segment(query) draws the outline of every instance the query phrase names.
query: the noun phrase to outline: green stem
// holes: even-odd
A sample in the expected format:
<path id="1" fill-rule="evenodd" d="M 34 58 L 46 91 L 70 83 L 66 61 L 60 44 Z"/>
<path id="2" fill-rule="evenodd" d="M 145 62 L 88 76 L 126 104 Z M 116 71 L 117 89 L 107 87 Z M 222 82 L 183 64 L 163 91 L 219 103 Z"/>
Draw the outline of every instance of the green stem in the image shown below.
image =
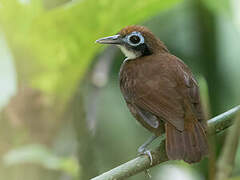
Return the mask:
<path id="1" fill-rule="evenodd" d="M 160 146 L 155 150 L 151 152 L 153 157 L 153 161 L 152 165 L 150 165 L 150 161 L 148 157 L 149 156 L 140 156 L 121 165 L 90 180 L 121 180 L 134 175 L 145 170 L 150 168 L 151 167 L 166 161 L 168 160 L 165 149 L 165 135 L 162 135 L 160 141 Z M 228 111 L 213 118 L 208 121 L 208 125 L 210 129 L 210 132 L 214 132 L 215 134 L 219 132 L 221 132 L 227 128 L 232 125 L 232 117 L 235 116 L 238 111 L 240 111 L 240 106 L 236 106 L 236 107 Z"/>

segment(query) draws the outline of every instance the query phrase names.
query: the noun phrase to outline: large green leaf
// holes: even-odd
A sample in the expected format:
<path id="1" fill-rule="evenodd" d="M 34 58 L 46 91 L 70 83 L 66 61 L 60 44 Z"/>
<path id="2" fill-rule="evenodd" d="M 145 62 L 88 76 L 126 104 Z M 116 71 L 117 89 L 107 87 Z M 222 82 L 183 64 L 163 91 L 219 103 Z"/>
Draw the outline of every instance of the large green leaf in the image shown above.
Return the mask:
<path id="1" fill-rule="evenodd" d="M 30 5 L 18 5 L 13 8 L 22 10 L 23 12 L 12 10 L 14 16 L 18 16 L 19 21 L 15 23 L 14 18 L 10 18 L 7 11 L 1 14 L 6 18 L 2 18 L 4 25 L 9 37 L 10 41 L 19 48 L 23 48 L 22 52 L 30 54 L 29 64 L 33 73 L 29 79 L 34 86 L 40 88 L 46 92 L 52 94 L 57 95 L 65 100 L 69 98 L 86 71 L 92 59 L 100 49 L 100 45 L 95 44 L 94 41 L 100 37 L 114 34 L 127 25 L 139 23 L 162 11 L 167 10 L 182 0 L 92 0 L 83 0 L 75 3 L 68 4 L 47 12 L 43 12 L 42 9 L 34 13 L 29 9 Z M 8 2 L 15 1 L 13 0 L 8 0 Z M 29 23 L 21 28 L 27 22 Z M 24 12 L 24 8 L 28 9 Z M 33 20 L 32 15 L 35 15 Z M 0 0 L 0 2 L 7 0 Z M 20 28 L 21 32 L 18 31 Z"/>

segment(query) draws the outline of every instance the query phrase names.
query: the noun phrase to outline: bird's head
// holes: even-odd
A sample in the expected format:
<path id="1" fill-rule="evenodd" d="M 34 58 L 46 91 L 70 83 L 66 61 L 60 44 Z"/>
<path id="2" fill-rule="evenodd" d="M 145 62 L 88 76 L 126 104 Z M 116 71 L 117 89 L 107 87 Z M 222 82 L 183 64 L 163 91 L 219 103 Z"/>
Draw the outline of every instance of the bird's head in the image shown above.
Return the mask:
<path id="1" fill-rule="evenodd" d="M 97 43 L 104 44 L 113 44 L 119 46 L 122 51 L 128 59 L 135 59 L 139 57 L 144 56 L 150 55 L 154 53 L 161 52 L 166 52 L 168 51 L 166 47 L 158 38 L 154 36 L 152 32 L 145 27 L 141 26 L 128 26 L 124 28 L 121 31 L 115 35 L 107 37 L 106 37 L 96 40 Z"/>

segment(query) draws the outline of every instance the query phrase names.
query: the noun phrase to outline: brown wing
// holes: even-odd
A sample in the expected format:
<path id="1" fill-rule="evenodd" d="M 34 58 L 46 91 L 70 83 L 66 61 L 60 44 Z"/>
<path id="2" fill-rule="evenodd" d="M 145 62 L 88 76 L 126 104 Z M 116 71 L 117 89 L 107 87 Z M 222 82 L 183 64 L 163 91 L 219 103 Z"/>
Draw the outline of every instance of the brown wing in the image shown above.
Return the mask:
<path id="1" fill-rule="evenodd" d="M 188 67 L 179 59 L 178 60 L 180 68 L 184 74 L 184 81 L 188 88 L 187 94 L 186 94 L 189 98 L 190 102 L 192 105 L 192 110 L 196 116 L 196 117 L 198 120 L 199 121 L 206 126 L 205 116 L 203 111 L 202 106 L 200 99 L 199 87 L 198 86 L 197 82 L 194 78 L 192 73 Z"/>
<path id="2" fill-rule="evenodd" d="M 151 60 L 145 59 L 146 65 L 145 63 L 144 76 L 138 81 L 142 82 L 136 83 L 136 87 L 135 97 L 133 103 L 140 108 L 150 112 L 166 122 L 171 124 L 180 131 L 184 131 L 184 119 L 186 108 L 192 112 L 187 112 L 195 116 L 197 116 L 195 111 L 197 111 L 194 105 L 199 103 L 198 93 L 198 89 L 197 85 L 194 80 L 190 71 L 187 67 L 174 56 L 168 54 L 164 54 L 159 58 L 164 58 L 164 62 L 163 60 L 160 61 L 154 60 L 154 66 L 152 66 Z"/>

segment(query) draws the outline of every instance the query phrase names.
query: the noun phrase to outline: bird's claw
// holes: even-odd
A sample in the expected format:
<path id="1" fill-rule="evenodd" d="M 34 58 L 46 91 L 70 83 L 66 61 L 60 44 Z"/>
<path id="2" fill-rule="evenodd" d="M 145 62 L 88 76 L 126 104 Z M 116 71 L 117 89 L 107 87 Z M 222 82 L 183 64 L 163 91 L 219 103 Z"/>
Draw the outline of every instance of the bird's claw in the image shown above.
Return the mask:
<path id="1" fill-rule="evenodd" d="M 140 156 L 141 155 L 147 155 L 149 157 L 150 161 L 150 165 L 152 166 L 153 162 L 153 158 L 150 150 L 146 150 L 146 149 L 140 147 L 138 150 Z"/>

